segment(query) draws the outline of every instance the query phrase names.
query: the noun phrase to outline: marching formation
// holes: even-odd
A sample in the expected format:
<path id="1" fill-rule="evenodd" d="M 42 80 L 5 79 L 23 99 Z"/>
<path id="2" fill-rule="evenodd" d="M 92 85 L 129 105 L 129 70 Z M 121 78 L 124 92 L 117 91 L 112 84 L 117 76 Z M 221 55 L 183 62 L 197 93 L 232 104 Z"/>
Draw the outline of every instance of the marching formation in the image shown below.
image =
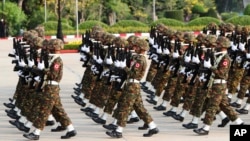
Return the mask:
<path id="1" fill-rule="evenodd" d="M 209 23 L 198 36 L 191 32 L 176 31 L 162 24 L 151 27 L 150 36 L 146 39 L 132 35 L 127 38 L 117 37 L 107 32 L 100 26 L 94 26 L 82 36 L 82 43 L 79 47 L 80 59 L 84 71 L 80 83 L 76 83 L 72 97 L 75 102 L 81 106 L 81 110 L 96 123 L 107 129 L 106 134 L 113 138 L 122 138 L 124 129 L 127 124 L 131 124 L 141 120 L 145 123 L 137 130 L 147 130 L 143 137 L 149 137 L 160 132 L 152 116 L 144 106 L 141 91 L 148 93 L 146 101 L 153 105 L 155 110 L 160 111 L 166 116 L 183 122 L 188 113 L 193 117 L 191 121 L 181 125 L 187 129 L 191 129 L 199 135 L 208 135 L 217 114 L 221 117 L 221 123 L 217 127 L 225 127 L 230 121 L 238 125 L 246 124 L 238 114 L 248 114 L 250 106 L 250 100 L 248 92 L 250 85 L 250 41 L 248 28 L 228 23 L 219 24 Z M 13 52 L 8 55 L 13 58 L 14 70 L 19 76 L 15 92 L 9 103 L 3 104 L 10 109 L 5 110 L 8 116 L 13 119 L 8 122 L 27 134 L 22 135 L 31 140 L 39 140 L 40 134 L 45 126 L 58 125 L 52 132 L 66 131 L 65 135 L 61 136 L 61 139 L 67 139 L 76 136 L 77 133 L 60 100 L 60 89 L 59 84 L 63 75 L 63 62 L 59 55 L 65 44 L 59 39 L 44 39 L 44 31 L 41 27 L 24 32 L 22 39 L 13 39 Z M 112 123 L 106 123 L 109 116 L 113 119 Z M 198 123 L 202 119 L 204 124 L 199 128 Z M 232 97 L 237 94 L 237 100 L 232 102 Z M 242 106 L 245 97 L 248 97 L 246 104 Z M 141 82 L 145 74 L 147 81 Z M 172 107 L 166 112 L 168 103 Z M 30 132 L 32 125 L 35 130 Z M 146 63 L 148 58 L 151 64 Z M 146 75 L 146 70 L 149 65 L 149 69 Z M 203 114 L 204 118 L 200 119 Z"/>
<path id="2" fill-rule="evenodd" d="M 63 62 L 60 56 L 60 50 L 64 48 L 64 44 L 61 40 L 57 39 L 46 40 L 43 36 L 44 31 L 42 27 L 38 27 L 34 30 L 30 30 L 24 33 L 22 40 L 19 40 L 14 38 L 13 43 L 13 53 L 10 53 L 9 56 L 14 58 L 12 62 L 15 65 L 13 70 L 17 73 L 19 78 L 17 84 L 15 92 L 12 99 L 10 99 L 11 103 L 3 103 L 7 107 L 12 109 L 8 110 L 5 110 L 8 116 L 12 118 L 9 122 L 20 130 L 27 133 L 22 136 L 31 140 L 39 140 L 40 134 L 45 126 L 50 126 L 54 125 L 56 120 L 58 125 L 55 129 L 51 129 L 51 132 L 57 132 L 67 130 L 66 135 L 61 136 L 61 139 L 67 139 L 72 137 L 76 135 L 76 132 L 70 118 L 69 118 L 62 105 L 60 98 L 60 89 L 59 84 L 62 78 L 63 74 Z M 32 126 L 34 127 L 34 131 L 29 132 Z"/>

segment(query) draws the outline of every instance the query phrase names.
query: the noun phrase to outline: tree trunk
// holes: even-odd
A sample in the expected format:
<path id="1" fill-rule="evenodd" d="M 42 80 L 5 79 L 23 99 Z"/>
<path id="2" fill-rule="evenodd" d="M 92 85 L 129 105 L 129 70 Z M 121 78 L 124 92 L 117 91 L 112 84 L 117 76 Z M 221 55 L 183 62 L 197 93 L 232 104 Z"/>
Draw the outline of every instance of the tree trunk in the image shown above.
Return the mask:
<path id="1" fill-rule="evenodd" d="M 116 13 L 114 12 L 110 13 L 109 14 L 109 18 L 108 16 L 109 22 L 110 27 L 111 26 L 115 24 L 116 22 Z"/>
<path id="2" fill-rule="evenodd" d="M 25 0 L 18 0 L 18 8 L 19 6 L 22 10 L 23 1 Z"/>

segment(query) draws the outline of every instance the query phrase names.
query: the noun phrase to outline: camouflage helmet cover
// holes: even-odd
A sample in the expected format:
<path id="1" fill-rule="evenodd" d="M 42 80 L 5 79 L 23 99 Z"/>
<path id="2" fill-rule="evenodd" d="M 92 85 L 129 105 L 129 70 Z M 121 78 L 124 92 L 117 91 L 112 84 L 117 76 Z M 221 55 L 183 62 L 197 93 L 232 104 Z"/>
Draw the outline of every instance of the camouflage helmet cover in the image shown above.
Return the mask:
<path id="1" fill-rule="evenodd" d="M 216 46 L 217 42 L 216 44 L 217 40 L 217 36 L 216 35 L 212 35 L 210 34 L 206 36 L 205 39 L 206 43 L 210 45 Z"/>
<path id="2" fill-rule="evenodd" d="M 229 48 L 231 44 L 230 45 L 230 40 L 226 37 L 222 36 L 219 36 L 216 41 L 218 47 Z"/>
<path id="3" fill-rule="evenodd" d="M 149 45 L 147 41 L 143 39 L 139 38 L 138 38 L 135 43 L 136 46 L 140 47 L 141 50 L 148 51 L 149 49 Z"/>
<path id="4" fill-rule="evenodd" d="M 49 48 L 47 49 L 59 51 L 64 48 L 64 44 L 62 40 L 60 39 L 50 39 L 47 47 Z"/>
<path id="5" fill-rule="evenodd" d="M 187 33 L 184 33 L 183 38 L 184 42 L 188 43 L 193 42 L 196 40 L 194 34 L 189 32 L 185 32 Z"/>
<path id="6" fill-rule="evenodd" d="M 37 37 L 39 36 L 35 37 L 33 40 L 33 43 L 37 49 L 42 48 L 43 47 L 43 43 L 44 39 L 41 37 Z"/>
<path id="7" fill-rule="evenodd" d="M 44 38 L 44 33 L 45 31 L 44 26 L 38 25 L 40 26 L 38 26 L 34 29 L 38 32 L 38 36 Z"/>
<path id="8" fill-rule="evenodd" d="M 116 47 L 122 47 L 122 48 L 126 46 L 127 44 L 127 43 L 126 39 L 119 37 L 115 37 L 113 41 L 113 43 L 115 46 Z"/>

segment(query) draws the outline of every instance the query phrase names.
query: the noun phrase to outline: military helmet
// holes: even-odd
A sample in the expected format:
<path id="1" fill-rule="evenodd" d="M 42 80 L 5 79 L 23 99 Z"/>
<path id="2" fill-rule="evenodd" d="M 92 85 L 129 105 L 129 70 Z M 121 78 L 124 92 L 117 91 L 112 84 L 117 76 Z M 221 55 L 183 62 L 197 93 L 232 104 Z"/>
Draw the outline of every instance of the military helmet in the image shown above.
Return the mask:
<path id="1" fill-rule="evenodd" d="M 39 27 L 38 25 L 35 29 L 38 33 L 38 35 L 39 37 L 44 38 L 44 30 L 45 32 L 44 26 L 39 25 Z"/>
<path id="2" fill-rule="evenodd" d="M 159 33 L 163 33 L 163 31 L 167 29 L 167 26 L 163 25 L 165 24 L 160 23 L 156 25 L 156 29 Z"/>
<path id="3" fill-rule="evenodd" d="M 185 43 L 195 42 L 193 41 L 195 41 L 195 37 L 193 33 L 187 32 L 185 32 L 183 36 L 183 39 Z"/>
<path id="4" fill-rule="evenodd" d="M 184 36 L 183 32 L 179 31 L 178 31 L 176 32 L 175 32 L 174 36 L 176 37 L 174 38 L 181 40 L 179 41 L 183 41 L 183 36 Z"/>
<path id="5" fill-rule="evenodd" d="M 204 41 L 207 35 L 203 33 L 201 33 L 196 36 L 196 40 L 201 43 L 204 43 Z"/>
<path id="6" fill-rule="evenodd" d="M 149 46 L 148 42 L 144 39 L 138 38 L 135 43 L 136 46 L 140 47 L 141 50 L 148 51 L 149 50 Z"/>
<path id="7" fill-rule="evenodd" d="M 114 35 L 109 33 L 105 33 L 103 36 L 103 44 L 106 45 L 112 44 L 113 41 L 115 37 Z"/>
<path id="8" fill-rule="evenodd" d="M 115 46 L 116 47 L 122 47 L 122 48 L 126 46 L 127 44 L 127 43 L 126 39 L 119 37 L 115 37 L 113 41 L 113 43 Z"/>
<path id="9" fill-rule="evenodd" d="M 43 43 L 44 39 L 42 37 L 38 37 L 38 36 L 34 38 L 33 41 L 34 46 L 35 44 L 36 49 L 42 48 L 43 47 Z"/>
<path id="10" fill-rule="evenodd" d="M 219 36 L 216 41 L 218 47 L 229 48 L 231 46 L 230 41 L 227 37 L 221 36 Z"/>
<path id="11" fill-rule="evenodd" d="M 48 47 L 49 50 L 52 50 L 59 51 L 64 48 L 64 44 L 62 40 L 60 39 L 50 39 L 47 47 Z"/>
<path id="12" fill-rule="evenodd" d="M 212 35 L 210 34 L 206 36 L 205 39 L 206 43 L 210 45 L 216 46 L 217 42 L 216 44 L 217 40 L 217 36 L 216 35 Z"/>
<path id="13" fill-rule="evenodd" d="M 217 29 L 217 24 L 213 22 L 210 22 L 207 26 L 207 27 L 209 30 L 216 29 Z"/>
<path id="14" fill-rule="evenodd" d="M 225 26 L 226 32 L 230 32 L 234 31 L 235 27 L 235 25 L 231 23 L 226 23 Z"/>
<path id="15" fill-rule="evenodd" d="M 127 38 L 128 43 L 132 44 L 133 45 L 134 45 L 136 41 L 139 37 L 135 36 L 136 35 L 132 35 Z"/>

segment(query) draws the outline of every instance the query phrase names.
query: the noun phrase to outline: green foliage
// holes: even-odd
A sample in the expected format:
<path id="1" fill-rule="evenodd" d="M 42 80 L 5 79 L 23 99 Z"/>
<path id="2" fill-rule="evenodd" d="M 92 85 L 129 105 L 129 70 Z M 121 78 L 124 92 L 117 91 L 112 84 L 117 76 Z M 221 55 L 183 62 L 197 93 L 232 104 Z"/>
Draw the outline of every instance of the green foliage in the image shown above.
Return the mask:
<path id="1" fill-rule="evenodd" d="M 121 20 L 119 21 L 115 24 L 111 27 L 146 27 L 147 25 L 141 22 L 134 20 Z"/>
<path id="2" fill-rule="evenodd" d="M 77 50 L 78 49 L 80 44 L 65 44 L 64 47 L 65 50 Z"/>
<path id="3" fill-rule="evenodd" d="M 46 31 L 47 30 L 57 30 L 58 21 L 48 21 L 48 22 L 41 24 L 44 25 Z M 64 22 L 60 23 L 62 24 L 62 29 L 65 30 L 73 30 L 73 27 L 72 27 L 66 23 L 62 23 Z"/>
<path id="4" fill-rule="evenodd" d="M 148 27 L 150 26 L 142 27 L 133 27 L 129 26 L 131 27 L 110 27 L 106 29 L 107 32 L 112 33 L 143 33 L 148 32 L 150 28 Z"/>
<path id="5" fill-rule="evenodd" d="M 191 10 L 193 14 L 194 13 L 198 14 L 202 14 L 206 13 L 204 6 L 200 5 L 201 4 L 197 4 L 193 6 Z"/>
<path id="6" fill-rule="evenodd" d="M 161 23 L 167 26 L 175 27 L 176 26 L 184 26 L 184 23 L 180 21 L 174 19 L 163 18 L 159 19 L 156 21 L 150 24 L 152 25 L 150 26 L 155 25 L 159 23 Z"/>
<path id="7" fill-rule="evenodd" d="M 221 13 L 221 17 L 223 21 L 225 21 L 233 17 L 239 16 L 239 14 L 235 12 L 228 12 L 230 13 L 224 12 L 226 13 Z"/>
<path id="8" fill-rule="evenodd" d="M 244 15 L 250 15 L 250 4 L 248 4 L 245 8 L 243 12 Z"/>
<path id="9" fill-rule="evenodd" d="M 170 19 L 174 19 L 180 21 L 184 21 L 184 15 L 183 10 L 174 10 L 170 11 L 166 11 L 165 13 L 165 17 Z"/>
<path id="10" fill-rule="evenodd" d="M 217 11 L 215 9 L 211 8 L 210 8 L 206 14 L 204 15 L 208 17 L 218 18 L 217 13 Z"/>
<path id="11" fill-rule="evenodd" d="M 29 19 L 28 17 L 28 23 L 27 23 L 29 28 L 32 29 L 36 27 L 38 25 L 44 22 L 44 10 L 41 6 L 41 8 L 35 12 L 34 11 L 30 17 Z"/>
<path id="12" fill-rule="evenodd" d="M 79 25 L 79 29 L 86 29 L 84 30 L 89 29 L 91 29 L 93 26 L 98 25 L 105 29 L 108 28 L 108 25 L 104 23 L 99 21 L 89 20 L 84 22 L 80 24 Z"/>
<path id="13" fill-rule="evenodd" d="M 217 24 L 221 23 L 220 22 L 220 20 L 215 18 L 209 17 L 201 17 L 196 19 L 195 19 L 191 21 L 188 23 L 187 22 L 187 26 L 206 26 L 208 23 L 213 22 Z"/>
<path id="14" fill-rule="evenodd" d="M 24 27 L 25 23 L 25 22 L 27 18 L 25 14 L 23 12 L 16 4 L 9 2 L 5 2 L 4 9 L 4 11 L 0 10 L 0 12 L 3 16 L 5 20 L 7 23 L 8 27 L 8 31 L 9 35 L 18 35 L 21 28 Z"/>
<path id="15" fill-rule="evenodd" d="M 240 25 L 245 26 L 246 25 L 250 25 L 250 16 L 246 15 L 242 16 L 236 16 L 229 19 L 224 22 L 226 22 L 231 23 L 235 25 Z"/>

